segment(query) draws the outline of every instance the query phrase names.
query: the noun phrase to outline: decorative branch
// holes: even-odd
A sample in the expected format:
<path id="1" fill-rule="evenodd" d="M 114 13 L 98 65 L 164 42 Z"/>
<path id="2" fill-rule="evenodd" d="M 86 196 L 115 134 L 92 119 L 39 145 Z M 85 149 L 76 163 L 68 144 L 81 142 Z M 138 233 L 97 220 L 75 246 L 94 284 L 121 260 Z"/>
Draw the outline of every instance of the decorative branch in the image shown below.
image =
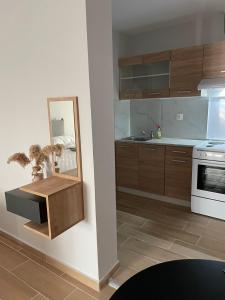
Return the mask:
<path id="1" fill-rule="evenodd" d="M 47 163 L 49 163 L 50 159 L 50 154 L 54 160 L 54 164 L 58 164 L 57 163 L 54 156 L 60 157 L 64 148 L 64 146 L 60 144 L 52 145 L 48 145 L 41 149 L 40 145 L 31 145 L 29 149 L 29 157 L 24 153 L 16 153 L 9 157 L 7 163 L 16 162 L 24 168 L 31 163 L 32 167 L 32 172 L 33 180 L 34 180 L 38 177 L 43 177 L 43 170 Z"/>
<path id="2" fill-rule="evenodd" d="M 12 155 L 8 158 L 8 159 L 7 163 L 10 164 L 12 162 L 16 162 L 21 166 L 24 168 L 29 164 L 31 163 L 30 159 L 27 157 L 25 153 L 16 153 Z"/>

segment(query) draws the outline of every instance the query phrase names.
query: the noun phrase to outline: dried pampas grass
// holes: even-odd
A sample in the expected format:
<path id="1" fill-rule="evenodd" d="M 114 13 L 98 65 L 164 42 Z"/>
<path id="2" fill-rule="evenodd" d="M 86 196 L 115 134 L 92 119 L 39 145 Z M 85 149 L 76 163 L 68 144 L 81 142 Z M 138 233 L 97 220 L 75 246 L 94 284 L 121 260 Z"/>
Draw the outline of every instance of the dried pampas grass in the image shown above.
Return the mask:
<path id="1" fill-rule="evenodd" d="M 12 162 L 17 162 L 18 164 L 24 168 L 26 166 L 31 163 L 30 159 L 27 157 L 25 153 L 16 153 L 14 154 L 8 158 L 8 159 L 7 163 L 10 164 Z"/>
<path id="2" fill-rule="evenodd" d="M 42 152 L 45 156 L 49 156 L 53 154 L 54 152 L 54 145 L 49 145 L 45 146 L 43 149 L 42 147 Z"/>
<path id="3" fill-rule="evenodd" d="M 51 156 L 53 161 L 56 166 L 57 164 L 55 157 L 60 157 L 64 148 L 64 146 L 60 144 L 52 145 L 48 145 L 46 146 L 42 149 L 40 145 L 34 144 L 36 145 L 31 145 L 29 149 L 29 157 L 24 153 L 16 153 L 9 157 L 7 163 L 16 162 L 23 167 L 28 166 L 26 165 L 31 164 L 33 172 L 32 175 L 36 175 L 41 172 L 43 172 L 44 167 L 49 163 L 50 159 L 49 157 Z"/>
<path id="4" fill-rule="evenodd" d="M 54 149 L 56 156 L 60 157 L 61 156 L 64 149 L 64 145 L 60 144 L 55 144 L 54 147 Z"/>
<path id="5" fill-rule="evenodd" d="M 61 144 L 57 144 L 53 145 L 48 145 L 43 148 L 42 151 L 44 154 L 44 155 L 48 156 L 54 154 L 54 152 L 56 156 L 60 157 L 62 154 L 63 149 L 64 151 L 64 146 Z"/>
<path id="6" fill-rule="evenodd" d="M 29 149 L 29 156 L 31 160 L 35 159 L 36 160 L 38 159 L 41 153 L 41 149 L 40 145 L 31 145 Z"/>

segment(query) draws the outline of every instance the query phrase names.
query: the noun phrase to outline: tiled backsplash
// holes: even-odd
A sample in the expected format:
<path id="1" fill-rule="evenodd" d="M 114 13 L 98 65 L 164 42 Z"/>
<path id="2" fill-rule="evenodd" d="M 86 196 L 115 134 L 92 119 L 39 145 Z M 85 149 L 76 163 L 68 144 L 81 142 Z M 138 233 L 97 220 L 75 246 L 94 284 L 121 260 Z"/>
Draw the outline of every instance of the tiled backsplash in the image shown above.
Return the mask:
<path id="1" fill-rule="evenodd" d="M 194 97 L 192 98 L 185 98 L 177 99 L 173 98 L 160 100 L 159 99 L 149 100 L 143 100 L 131 101 L 130 108 L 130 117 L 131 135 L 139 135 L 142 130 L 148 131 L 156 129 L 156 124 L 160 124 L 163 137 L 180 138 L 202 139 L 206 138 L 207 132 L 208 104 L 207 99 Z M 183 114 L 183 120 L 177 120 L 177 114 L 181 113 Z"/>

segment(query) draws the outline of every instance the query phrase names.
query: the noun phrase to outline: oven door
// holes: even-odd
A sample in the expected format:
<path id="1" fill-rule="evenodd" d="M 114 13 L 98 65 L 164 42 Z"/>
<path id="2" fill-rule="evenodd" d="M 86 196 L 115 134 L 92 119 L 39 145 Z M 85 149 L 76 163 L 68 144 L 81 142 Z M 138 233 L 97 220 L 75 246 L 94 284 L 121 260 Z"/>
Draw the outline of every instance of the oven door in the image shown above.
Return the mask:
<path id="1" fill-rule="evenodd" d="M 192 195 L 195 196 L 206 198 L 214 200 L 221 201 L 225 202 L 225 162 L 220 162 L 203 160 L 193 159 L 192 180 Z"/>

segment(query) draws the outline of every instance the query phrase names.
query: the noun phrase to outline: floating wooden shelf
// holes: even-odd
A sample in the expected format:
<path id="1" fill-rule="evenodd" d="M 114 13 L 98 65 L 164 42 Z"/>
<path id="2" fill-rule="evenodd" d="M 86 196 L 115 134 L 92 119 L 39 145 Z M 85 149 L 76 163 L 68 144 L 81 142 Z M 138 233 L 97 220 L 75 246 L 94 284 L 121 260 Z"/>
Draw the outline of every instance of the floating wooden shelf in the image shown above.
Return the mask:
<path id="1" fill-rule="evenodd" d="M 20 190 L 43 197 L 51 196 L 52 195 L 60 191 L 71 187 L 80 182 L 55 176 L 53 176 L 46 179 L 33 183 L 26 185 L 20 188 Z"/>
<path id="2" fill-rule="evenodd" d="M 49 235 L 48 222 L 41 224 L 37 224 L 31 221 L 27 223 L 23 226 L 29 230 L 33 231 L 39 234 L 44 236 L 45 237 L 49 238 Z"/>
<path id="3" fill-rule="evenodd" d="M 55 176 L 53 176 L 46 179 L 22 187 L 19 189 L 25 192 L 43 197 L 46 199 L 48 222 L 41 224 L 37 224 L 33 222 L 29 222 L 24 225 L 27 229 L 31 230 L 41 235 L 52 239 L 68 229 L 79 222 L 84 219 L 83 198 L 82 185 L 82 181 L 77 181 Z"/>

